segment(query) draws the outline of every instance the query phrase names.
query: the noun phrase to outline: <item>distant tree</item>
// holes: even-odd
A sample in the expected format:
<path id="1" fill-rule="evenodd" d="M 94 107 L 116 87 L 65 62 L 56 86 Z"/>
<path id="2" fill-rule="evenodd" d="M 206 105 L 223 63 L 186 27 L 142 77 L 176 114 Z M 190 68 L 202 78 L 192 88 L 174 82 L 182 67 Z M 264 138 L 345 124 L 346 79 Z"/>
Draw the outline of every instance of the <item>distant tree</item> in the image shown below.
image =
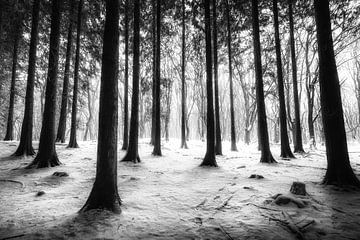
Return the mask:
<path id="1" fill-rule="evenodd" d="M 207 100 L 207 147 L 206 154 L 200 166 L 207 166 L 216 167 L 218 166 L 216 161 L 215 150 L 214 114 L 213 99 L 213 89 L 212 84 L 213 86 L 212 75 L 213 71 L 212 56 L 211 31 L 211 23 L 210 4 L 210 0 L 204 0 L 205 18 L 205 31 L 206 53 L 206 78 Z"/>
<path id="2" fill-rule="evenodd" d="M 60 165 L 57 155 L 55 145 L 55 125 L 56 103 L 56 95 L 57 81 L 58 69 L 59 51 L 60 33 L 61 11 L 63 0 L 53 0 L 52 5 L 50 42 L 49 51 L 48 75 L 47 79 L 46 88 L 45 105 L 43 115 L 42 126 L 39 144 L 39 148 L 36 158 L 25 168 L 39 168 L 52 167 Z"/>
<path id="3" fill-rule="evenodd" d="M 290 148 L 288 134 L 287 130 L 286 111 L 285 101 L 284 86 L 281 55 L 281 43 L 279 33 L 278 7 L 278 0 L 273 0 L 273 8 L 274 22 L 275 36 L 276 60 L 277 70 L 279 102 L 280 110 L 279 114 L 280 116 L 281 148 L 281 152 L 280 156 L 283 158 L 295 158 Z"/>
<path id="4" fill-rule="evenodd" d="M 72 109 L 71 124 L 70 139 L 69 143 L 67 147 L 70 148 L 79 148 L 76 137 L 77 121 L 77 116 L 78 90 L 79 78 L 80 56 L 80 49 L 81 45 L 80 41 L 81 35 L 82 13 L 83 4 L 83 0 L 79 0 L 78 8 L 77 23 L 77 30 L 76 47 L 75 62 L 74 75 L 73 94 Z"/>
<path id="5" fill-rule="evenodd" d="M 186 81 L 185 77 L 186 67 L 186 59 L 185 61 L 186 53 L 186 27 L 185 22 L 186 18 L 185 11 L 186 13 L 185 4 L 185 0 L 182 0 L 182 48 L 181 69 L 181 148 L 183 148 L 187 149 L 186 136 Z"/>
<path id="6" fill-rule="evenodd" d="M 272 163 L 276 162 L 273 157 L 270 150 L 269 141 L 268 130 L 267 126 L 266 113 L 264 97 L 263 82 L 262 72 L 261 53 L 260 39 L 259 30 L 259 21 L 258 0 L 252 0 L 252 19 L 253 31 L 254 53 L 255 70 L 256 78 L 256 97 L 258 113 L 258 126 L 259 144 L 261 151 L 261 157 L 260 162 L 265 163 Z"/>
<path id="7" fill-rule="evenodd" d="M 327 158 L 327 171 L 323 183 L 331 185 L 345 185 L 360 186 L 360 182 L 352 170 L 349 159 L 344 121 L 341 96 L 340 87 L 335 58 L 330 17 L 329 0 L 314 0 L 315 14 L 319 55 L 319 78 L 320 88 L 321 108 L 323 124 L 325 135 L 325 139 Z"/>
<path id="8" fill-rule="evenodd" d="M 127 152 L 122 161 L 131 161 L 135 163 L 140 162 L 138 151 L 139 113 L 139 89 L 140 67 L 140 9 L 140 5 L 139 0 L 134 0 L 134 13 L 133 11 L 134 18 L 133 33 L 134 31 L 133 44 L 133 87 L 131 113 L 130 125 L 129 144 Z"/>
<path id="9" fill-rule="evenodd" d="M 36 69 L 36 56 L 38 40 L 38 35 L 40 4 L 40 0 L 34 0 L 32 8 L 32 23 L 30 40 L 29 59 L 27 83 L 25 102 L 25 107 L 24 116 L 22 124 L 20 142 L 18 148 L 14 154 L 15 156 L 30 155 L 34 155 L 35 153 L 32 145 L 33 125 L 33 116 L 34 94 L 35 71 Z"/>
<path id="10" fill-rule="evenodd" d="M 89 197 L 87 201 L 79 212 L 85 212 L 92 209 L 104 209 L 119 213 L 121 212 L 120 208 L 121 202 L 118 192 L 117 181 L 117 144 L 118 110 L 118 77 L 119 55 L 119 24 L 120 12 L 118 0 L 106 0 L 106 13 L 103 46 L 102 65 L 100 98 L 98 147 L 97 158 L 97 168 L 95 181 Z"/>

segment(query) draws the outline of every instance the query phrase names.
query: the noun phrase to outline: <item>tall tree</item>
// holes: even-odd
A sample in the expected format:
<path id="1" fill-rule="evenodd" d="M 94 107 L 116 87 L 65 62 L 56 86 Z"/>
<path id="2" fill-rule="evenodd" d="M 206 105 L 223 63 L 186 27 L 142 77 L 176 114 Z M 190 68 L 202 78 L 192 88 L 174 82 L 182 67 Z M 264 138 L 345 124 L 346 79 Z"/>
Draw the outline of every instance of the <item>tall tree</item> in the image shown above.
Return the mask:
<path id="1" fill-rule="evenodd" d="M 156 90 L 156 66 L 157 62 L 156 57 L 156 46 L 157 48 L 156 41 L 156 12 L 157 14 L 156 7 L 156 0 L 152 0 L 152 116 L 151 121 L 152 119 L 151 128 L 151 137 L 150 144 L 154 144 L 155 140 L 156 110 L 156 104 L 155 100 Z"/>
<path id="2" fill-rule="evenodd" d="M 74 76 L 73 91 L 72 112 L 71 121 L 70 142 L 69 140 L 68 148 L 79 148 L 76 137 L 77 121 L 77 105 L 78 99 L 77 101 L 78 91 L 79 74 L 80 60 L 80 49 L 81 45 L 80 41 L 81 35 L 82 13 L 83 4 L 83 0 L 80 0 L 78 5 L 77 26 L 76 48 L 75 63 Z"/>
<path id="3" fill-rule="evenodd" d="M 212 84 L 213 86 L 212 75 L 213 71 L 212 70 L 213 66 L 212 61 L 212 55 L 211 32 L 211 23 L 210 4 L 210 0 L 204 0 L 205 20 L 205 31 L 206 53 L 206 78 L 207 100 L 207 149 L 206 154 L 200 166 L 207 166 L 216 167 L 218 166 L 216 161 L 215 150 L 214 114 L 213 99 L 213 89 Z"/>
<path id="4" fill-rule="evenodd" d="M 347 185 L 360 186 L 360 181 L 353 172 L 349 160 L 343 113 L 340 87 L 335 58 L 334 51 L 330 18 L 329 4 L 329 0 L 314 0 L 315 10 L 315 15 L 317 31 L 319 62 L 319 78 L 320 88 L 321 108 L 323 124 L 325 134 L 325 138 L 327 161 L 327 169 L 323 184 L 340 185 Z"/>
<path id="5" fill-rule="evenodd" d="M 213 24 L 212 28 L 213 32 L 213 63 L 214 79 L 215 109 L 215 142 L 215 151 L 216 155 L 222 155 L 222 149 L 221 130 L 219 109 L 219 105 L 218 74 L 218 44 L 217 23 L 217 11 L 216 0 L 212 0 L 212 11 L 213 17 L 212 15 Z"/>
<path id="6" fill-rule="evenodd" d="M 231 151 L 237 151 L 236 140 L 235 119 L 234 105 L 233 82 L 232 58 L 232 54 L 231 41 L 232 43 L 231 35 L 231 31 L 230 12 L 230 8 L 228 0 L 225 0 L 226 8 L 227 31 L 227 37 L 228 57 L 228 65 L 230 89 L 230 108 L 231 128 Z"/>
<path id="7" fill-rule="evenodd" d="M 157 0 L 156 13 L 156 70 L 155 95 L 155 99 L 152 100 L 155 101 L 155 133 L 154 144 L 153 155 L 157 156 L 161 156 L 162 155 L 161 150 L 161 106 L 160 102 L 161 88 L 161 73 L 160 69 L 161 59 L 161 32 L 160 34 L 161 28 L 161 0 Z"/>
<path id="8" fill-rule="evenodd" d="M 15 156 L 30 155 L 34 155 L 35 153 L 32 145 L 33 125 L 33 116 L 34 94 L 34 83 L 35 79 L 36 59 L 37 48 L 38 38 L 39 14 L 40 10 L 40 0 L 34 0 L 32 8 L 32 22 L 30 42 L 28 71 L 27 82 L 26 94 L 25 101 L 25 107 L 24 116 L 22 124 L 21 134 L 19 146 L 14 154 Z"/>
<path id="9" fill-rule="evenodd" d="M 58 142 L 65 143 L 66 124 L 67 116 L 68 98 L 68 94 L 70 70 L 73 43 L 73 23 L 75 4 L 75 0 L 70 0 L 69 9 L 69 21 L 67 39 L 66 54 L 64 74 L 61 105 L 60 115 L 57 133 L 56 141 Z"/>
<path id="10" fill-rule="evenodd" d="M 186 81 L 185 77 L 186 67 L 186 62 L 185 58 L 186 54 L 186 23 L 185 25 L 186 15 L 185 0 L 182 0 L 182 47 L 181 68 L 181 148 L 183 148 L 187 149 L 186 136 Z"/>
<path id="11" fill-rule="evenodd" d="M 102 66 L 99 115 L 99 130 L 97 156 L 97 168 L 95 181 L 89 197 L 87 201 L 80 211 L 83 212 L 93 209 L 104 209 L 119 213 L 121 212 L 120 208 L 121 202 L 118 192 L 117 181 L 117 144 L 118 110 L 118 83 L 119 49 L 119 25 L 120 11 L 119 0 L 106 0 L 106 13 L 104 34 L 103 43 Z"/>
<path id="12" fill-rule="evenodd" d="M 58 159 L 55 146 L 55 125 L 56 103 L 56 95 L 57 81 L 58 69 L 59 51 L 60 33 L 61 11 L 63 0 L 52 0 L 51 28 L 49 52 L 48 73 L 46 85 L 45 105 L 43 115 L 42 126 L 39 143 L 39 148 L 36 158 L 25 168 L 30 168 L 37 167 L 35 168 L 53 167 L 61 164 Z"/>
<path id="13" fill-rule="evenodd" d="M 256 98 L 258 113 L 258 126 L 259 144 L 261 151 L 261 157 L 260 162 L 265 163 L 272 163 L 276 162 L 273 157 L 270 150 L 266 114 L 264 95 L 263 84 L 262 70 L 261 55 L 260 36 L 259 31 L 259 21 L 258 0 L 252 0 L 252 21 L 253 33 L 254 55 L 255 70 L 256 80 Z"/>
<path id="14" fill-rule="evenodd" d="M 13 51 L 12 54 L 12 74 L 10 88 L 10 98 L 9 102 L 8 115 L 6 133 L 4 140 L 5 141 L 10 141 L 14 140 L 14 132 L 13 134 L 14 127 L 13 125 L 14 109 L 16 93 L 16 81 L 17 75 L 18 57 L 19 43 L 21 39 L 22 33 L 22 16 L 16 16 L 14 27 Z"/>
<path id="15" fill-rule="evenodd" d="M 284 85 L 283 73 L 282 69 L 281 48 L 281 43 L 279 33 L 278 7 L 278 0 L 273 0 L 273 14 L 274 20 L 275 38 L 276 60 L 277 69 L 278 87 L 279 101 L 280 109 L 279 114 L 280 120 L 280 124 L 281 152 L 280 156 L 283 158 L 294 158 L 293 152 L 291 152 L 288 135 L 287 129 L 286 110 L 285 102 Z"/>
<path id="16" fill-rule="evenodd" d="M 133 39 L 133 87 L 131 112 L 130 125 L 130 133 L 129 144 L 127 152 L 122 161 L 130 161 L 136 163 L 140 162 L 138 151 L 138 138 L 139 116 L 139 91 L 140 57 L 140 0 L 134 0 L 134 10 L 133 15 L 134 19 L 133 30 L 134 34 Z"/>
<path id="17" fill-rule="evenodd" d="M 295 124 L 295 131 L 294 148 L 294 152 L 297 153 L 302 153 L 304 152 L 302 142 L 301 124 L 300 113 L 300 107 L 298 93 L 297 71 L 296 55 L 295 48 L 294 30 L 293 13 L 293 1 L 295 0 L 288 0 L 288 5 L 289 9 L 288 13 L 289 17 L 290 33 L 290 46 L 291 52 L 292 68 L 293 90 L 294 106 L 295 120 L 294 118 Z"/>
<path id="18" fill-rule="evenodd" d="M 125 74 L 124 85 L 124 124 L 123 141 L 122 150 L 126 150 L 128 147 L 129 137 L 129 133 L 128 124 L 129 126 L 128 118 L 129 120 L 128 113 L 128 85 L 129 73 L 128 75 L 129 63 L 129 12 L 128 14 L 129 8 L 129 0 L 125 0 L 125 16 L 124 21 L 125 27 L 124 25 L 125 30 L 124 34 L 125 40 L 125 69 L 124 76 Z"/>

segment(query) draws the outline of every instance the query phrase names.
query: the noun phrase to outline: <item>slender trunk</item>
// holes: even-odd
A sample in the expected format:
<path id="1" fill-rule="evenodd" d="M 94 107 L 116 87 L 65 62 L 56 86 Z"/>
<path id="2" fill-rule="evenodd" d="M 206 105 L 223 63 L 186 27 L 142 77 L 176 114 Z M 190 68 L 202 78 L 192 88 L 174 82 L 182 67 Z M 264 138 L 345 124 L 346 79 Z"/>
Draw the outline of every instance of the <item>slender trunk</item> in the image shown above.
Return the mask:
<path id="1" fill-rule="evenodd" d="M 20 142 L 18 148 L 14 154 L 15 156 L 30 155 L 34 155 L 35 153 L 32 145 L 33 125 L 33 116 L 34 94 L 34 85 L 35 77 L 36 61 L 36 57 L 38 38 L 39 13 L 40 11 L 40 0 L 34 0 L 33 4 L 32 15 L 32 22 L 30 43 L 28 72 L 27 81 L 26 95 L 25 100 L 25 107 L 24 116 L 22 124 Z"/>
<path id="2" fill-rule="evenodd" d="M 212 60 L 211 27 L 210 4 L 210 0 L 204 0 L 205 16 L 205 30 L 206 52 L 206 78 L 207 100 L 207 149 L 206 154 L 200 166 L 208 166 L 217 167 L 215 152 L 215 145 L 214 118 L 213 95 L 212 66 L 213 68 Z"/>
<path id="3" fill-rule="evenodd" d="M 273 157 L 270 150 L 266 114 L 264 97 L 263 82 L 262 73 L 261 52 L 259 26 L 258 0 L 252 0 L 252 20 L 253 30 L 254 52 L 255 69 L 256 77 L 256 97 L 258 113 L 258 123 L 259 137 L 261 149 L 261 157 L 260 162 L 265 163 L 272 163 L 276 162 Z"/>
<path id="4" fill-rule="evenodd" d="M 290 36 L 290 45 L 291 53 L 292 67 L 293 89 L 295 120 L 295 132 L 294 151 L 296 153 L 304 153 L 302 142 L 300 112 L 300 108 L 298 92 L 297 71 L 296 55 L 295 48 L 294 30 L 293 15 L 293 1 L 295 0 L 288 0 L 289 10 L 289 14 Z"/>
<path id="5" fill-rule="evenodd" d="M 39 145 L 39 149 L 36 158 L 25 168 L 37 168 L 52 167 L 60 165 L 57 155 L 55 145 L 55 126 L 56 104 L 56 96 L 57 80 L 58 70 L 59 50 L 60 34 L 61 14 L 61 10 L 63 2 L 62 0 L 53 0 L 52 3 L 51 29 L 50 38 L 48 73 L 46 88 L 45 103 Z"/>
<path id="6" fill-rule="evenodd" d="M 125 69 L 124 90 L 124 124 L 123 141 L 122 150 L 127 150 L 128 146 L 129 137 L 129 133 L 128 124 L 129 124 L 128 119 L 129 119 L 128 112 L 128 83 L 129 73 L 128 75 L 129 61 L 129 12 L 128 14 L 129 8 L 129 1 L 125 0 Z"/>
<path id="7" fill-rule="evenodd" d="M 152 122 L 151 129 L 151 137 L 150 144 L 154 145 L 155 140 L 156 110 L 156 104 L 155 100 L 156 90 L 156 62 L 157 64 L 156 57 L 156 0 L 152 0 L 152 51 L 152 58 L 153 56 L 152 63 L 152 78 L 153 76 L 152 83 L 152 114 L 151 118 Z"/>
<path id="8" fill-rule="evenodd" d="M 185 20 L 185 0 L 182 0 L 182 55 L 181 62 L 182 60 L 181 79 L 181 88 L 182 86 L 181 93 L 181 144 L 181 148 L 183 148 L 187 149 L 186 136 L 186 94 L 185 96 L 186 90 L 185 78 L 186 66 L 185 58 L 186 52 L 186 38 L 185 33 L 186 29 Z"/>
<path id="9" fill-rule="evenodd" d="M 327 159 L 327 171 L 323 183 L 333 185 L 345 185 L 360 186 L 360 182 L 352 170 L 349 159 L 346 136 L 344 122 L 341 96 L 340 87 L 335 58 L 334 52 L 330 18 L 329 4 L 329 0 L 315 0 L 315 15 L 317 31 L 317 35 L 319 54 L 319 75 L 321 106 L 325 136 Z"/>
<path id="10" fill-rule="evenodd" d="M 280 128 L 281 148 L 281 152 L 280 156 L 283 158 L 294 158 L 293 152 L 291 152 L 288 135 L 287 129 L 286 112 L 285 100 L 284 87 L 284 82 L 282 69 L 281 50 L 281 44 L 279 32 L 278 9 L 278 5 L 277 0 L 273 0 L 274 27 L 275 31 L 276 58 L 277 70 L 278 85 L 279 103 L 280 108 L 279 113 Z"/>
<path id="11" fill-rule="evenodd" d="M 116 213 L 120 213 L 120 209 L 121 201 L 118 193 L 117 178 L 117 146 L 118 114 L 118 83 L 119 37 L 119 22 L 120 12 L 118 0 L 106 0 L 106 11 L 102 63 L 101 88 L 100 93 L 98 149 L 97 158 L 97 165 L 95 182 L 87 201 L 80 211 L 83 212 L 93 209 L 105 209 Z"/>
<path id="12" fill-rule="evenodd" d="M 133 84 L 132 103 L 130 123 L 129 145 L 125 156 L 122 161 L 131 161 L 135 163 L 140 162 L 138 151 L 138 135 L 139 129 L 138 131 L 139 123 L 139 85 L 140 63 L 140 4 L 140 0 L 134 0 L 134 10 L 133 14 L 134 18 L 134 22 L 133 53 Z"/>

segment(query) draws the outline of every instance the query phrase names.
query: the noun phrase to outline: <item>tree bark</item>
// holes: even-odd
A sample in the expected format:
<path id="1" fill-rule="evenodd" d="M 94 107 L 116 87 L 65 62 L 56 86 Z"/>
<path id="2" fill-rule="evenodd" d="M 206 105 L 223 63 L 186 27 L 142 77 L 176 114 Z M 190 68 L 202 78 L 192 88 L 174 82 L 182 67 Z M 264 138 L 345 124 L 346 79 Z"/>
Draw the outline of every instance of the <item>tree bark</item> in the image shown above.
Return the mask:
<path id="1" fill-rule="evenodd" d="M 150 145 L 154 145 L 155 140 L 155 136 L 156 114 L 156 104 L 155 100 L 156 90 L 156 62 L 157 64 L 156 57 L 156 7 L 156 0 L 152 0 L 152 33 L 153 31 L 152 38 L 152 58 L 153 56 L 152 63 L 152 71 L 153 69 L 152 75 L 153 79 L 152 80 L 152 114 L 151 118 L 152 122 L 151 129 L 151 136 Z"/>
<path id="2" fill-rule="evenodd" d="M 118 0 L 106 0 L 106 13 L 103 46 L 101 83 L 99 115 L 99 130 L 98 141 L 97 164 L 96 176 L 94 184 L 89 197 L 87 201 L 79 212 L 85 212 L 92 209 L 105 209 L 117 213 L 121 212 L 120 208 L 121 202 L 118 192 L 117 181 L 117 144 L 118 112 L 118 83 L 119 49 L 119 24 L 120 12 Z"/>
<path id="3" fill-rule="evenodd" d="M 300 113 L 300 107 L 298 93 L 297 71 L 296 55 L 295 48 L 294 30 L 293 15 L 293 1 L 295 0 L 288 0 L 289 12 L 288 11 L 289 16 L 290 34 L 290 45 L 291 53 L 292 67 L 293 89 L 295 120 L 294 118 L 295 124 L 295 131 L 294 148 L 294 152 L 297 153 L 304 153 L 304 151 L 302 142 Z"/>
<path id="4" fill-rule="evenodd" d="M 267 125 L 265 104 L 264 97 L 263 82 L 262 73 L 261 52 L 259 26 L 258 0 L 252 0 L 252 18 L 253 32 L 254 52 L 254 56 L 256 79 L 256 97 L 258 113 L 258 122 L 259 138 L 261 150 L 261 157 L 260 162 L 265 163 L 274 163 L 276 162 L 273 157 L 270 150 L 269 142 L 268 129 Z"/>
<path id="5" fill-rule="evenodd" d="M 56 103 L 56 95 L 57 81 L 58 69 L 59 51 L 60 33 L 61 11 L 63 0 L 53 0 L 52 3 L 51 28 L 49 54 L 48 73 L 46 87 L 45 103 L 39 144 L 39 148 L 36 158 L 25 168 L 39 168 L 52 167 L 60 165 L 60 161 L 58 159 L 55 147 L 55 125 Z"/>
<path id="6" fill-rule="evenodd" d="M 216 167 L 218 166 L 216 161 L 215 150 L 214 113 L 213 101 L 212 72 L 212 66 L 213 68 L 212 60 L 211 27 L 210 4 L 210 0 L 204 0 L 205 16 L 205 31 L 206 53 L 206 78 L 207 100 L 207 149 L 206 154 L 200 166 L 205 166 Z"/>
<path id="7" fill-rule="evenodd" d="M 77 125 L 77 111 L 78 85 L 79 79 L 80 57 L 80 49 L 81 45 L 80 40 L 81 36 L 82 12 L 83 4 L 83 0 L 79 0 L 78 10 L 77 23 L 77 27 L 76 48 L 75 62 L 74 77 L 73 92 L 72 111 L 71 122 L 70 139 L 69 143 L 67 147 L 70 148 L 77 148 L 79 147 L 77 141 L 76 135 Z"/>
<path id="8" fill-rule="evenodd" d="M 349 159 L 344 122 L 340 87 L 334 52 L 330 18 L 329 0 L 314 0 L 315 10 L 315 16 L 317 32 L 319 63 L 319 78 L 320 88 L 321 108 L 325 137 L 327 160 L 327 171 L 323 183 L 329 185 L 345 185 L 360 186 L 360 182 L 352 170 Z"/>
<path id="9" fill-rule="evenodd" d="M 282 69 L 281 48 L 281 44 L 279 32 L 278 9 L 278 0 L 273 0 L 274 27 L 275 31 L 275 39 L 276 57 L 277 71 L 278 85 L 279 103 L 280 109 L 279 113 L 280 121 L 280 130 L 281 148 L 281 152 L 280 157 L 285 158 L 295 158 L 291 151 L 289 141 L 287 128 L 286 113 L 285 99 L 284 88 L 284 82 Z"/>
<path id="10" fill-rule="evenodd" d="M 33 124 L 33 116 L 34 94 L 34 87 L 36 64 L 36 56 L 38 40 L 39 13 L 40 11 L 40 0 L 33 0 L 32 17 L 32 22 L 30 43 L 28 72 L 27 81 L 26 95 L 25 100 L 25 107 L 24 116 L 22 124 L 21 134 L 19 146 L 14 154 L 15 156 L 32 155 L 36 154 L 32 146 Z"/>
<path id="11" fill-rule="evenodd" d="M 181 75 L 181 126 L 181 148 L 183 148 L 187 149 L 188 147 L 186 141 L 186 85 L 185 81 L 186 63 L 185 59 L 186 53 L 186 30 L 185 19 L 186 21 L 185 12 L 185 0 L 182 0 L 182 55 L 181 62 L 182 60 Z"/>
<path id="12" fill-rule="evenodd" d="M 140 162 L 138 151 L 138 138 L 139 116 L 139 85 L 140 63 L 140 4 L 140 0 L 134 0 L 134 22 L 133 53 L 133 84 L 132 103 L 130 124 L 129 145 L 125 156 L 121 161 L 130 161 L 136 163 Z"/>

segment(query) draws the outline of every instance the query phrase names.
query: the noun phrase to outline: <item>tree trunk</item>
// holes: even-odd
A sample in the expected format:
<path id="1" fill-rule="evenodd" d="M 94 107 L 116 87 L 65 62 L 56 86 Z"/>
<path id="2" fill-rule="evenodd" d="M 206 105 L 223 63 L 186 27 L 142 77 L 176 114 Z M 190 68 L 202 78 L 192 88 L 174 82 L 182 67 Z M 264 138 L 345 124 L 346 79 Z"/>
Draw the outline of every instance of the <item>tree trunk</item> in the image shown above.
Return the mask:
<path id="1" fill-rule="evenodd" d="M 259 19 L 258 4 L 258 0 L 252 0 L 252 20 L 253 30 L 254 52 L 254 56 L 256 79 L 256 97 L 258 113 L 258 124 L 259 136 L 261 151 L 261 157 L 260 162 L 265 163 L 272 163 L 276 162 L 273 157 L 270 150 L 266 114 L 264 97 L 263 84 L 262 74 L 261 51 L 259 29 Z"/>
<path id="2" fill-rule="evenodd" d="M 95 182 L 92 189 L 89 197 L 87 201 L 80 211 L 83 212 L 93 209 L 105 209 L 117 213 L 121 212 L 120 208 L 121 202 L 118 192 L 117 181 L 117 139 L 118 117 L 118 83 L 119 49 L 119 20 L 120 12 L 118 0 L 106 0 L 106 13 L 103 46 L 101 83 L 99 115 L 99 127 L 98 144 L 97 165 Z"/>
<path id="3" fill-rule="evenodd" d="M 157 0 L 156 13 L 156 71 L 155 94 L 155 129 L 154 148 L 152 154 L 156 156 L 160 156 L 162 155 L 161 150 L 161 103 L 160 98 L 161 92 L 161 73 L 160 69 L 161 57 L 161 33 L 160 35 L 161 27 L 161 0 Z"/>
<path id="4" fill-rule="evenodd" d="M 67 40 L 66 56 L 65 63 L 64 77 L 63 84 L 62 95 L 60 115 L 58 127 L 57 132 L 56 142 L 66 143 L 65 142 L 66 124 L 67 116 L 68 98 L 70 69 L 72 53 L 73 29 L 73 21 L 75 4 L 75 0 L 72 0 L 69 6 L 69 22 Z"/>
<path id="5" fill-rule="evenodd" d="M 55 148 L 55 125 L 56 103 L 56 96 L 57 80 L 58 70 L 59 50 L 60 34 L 61 14 L 61 10 L 63 2 L 62 0 L 53 0 L 52 3 L 51 28 L 49 53 L 48 74 L 46 85 L 46 90 L 45 103 L 39 145 L 39 149 L 36 158 L 25 168 L 37 168 L 52 167 L 60 165 Z"/>
<path id="6" fill-rule="evenodd" d="M 140 63 L 140 19 L 140 0 L 134 0 L 134 23 L 133 28 L 134 26 L 133 49 L 133 84 L 132 103 L 130 123 L 129 145 L 125 156 L 122 161 L 131 161 L 135 163 L 140 162 L 138 151 L 138 138 L 139 116 L 139 85 Z"/>
<path id="7" fill-rule="evenodd" d="M 278 0 L 273 0 L 274 27 L 275 31 L 276 58 L 277 70 L 278 85 L 279 103 L 280 108 L 279 112 L 280 124 L 281 151 L 280 157 L 285 158 L 295 158 L 291 151 L 289 141 L 287 128 L 286 113 L 285 99 L 284 88 L 284 82 L 282 69 L 281 50 L 281 43 L 279 33 L 278 9 Z"/>
<path id="8" fill-rule="evenodd" d="M 6 133 L 4 140 L 5 141 L 10 141 L 14 140 L 13 131 L 14 126 L 13 125 L 14 109 L 16 93 L 16 83 L 18 59 L 18 51 L 19 43 L 21 38 L 22 30 L 22 20 L 19 16 L 16 23 L 15 22 L 13 49 L 12 70 L 11 84 L 10 89 L 10 96 L 8 114 Z"/>
<path id="9" fill-rule="evenodd" d="M 216 139 L 215 146 L 215 151 L 216 155 L 222 155 L 222 148 L 221 131 L 220 120 L 219 109 L 219 105 L 218 84 L 218 45 L 217 40 L 218 42 L 217 31 L 217 21 L 216 0 L 212 0 L 212 8 L 213 14 L 212 18 L 213 22 L 213 33 L 213 64 L 214 70 L 213 68 L 214 76 L 214 81 L 215 113 L 215 141 Z"/>
<path id="10" fill-rule="evenodd" d="M 150 145 L 154 145 L 155 140 L 156 110 L 156 104 L 155 100 L 156 92 L 156 63 L 157 65 L 156 56 L 156 46 L 157 48 L 156 41 L 156 0 L 152 0 L 152 33 L 153 31 L 152 40 L 152 48 L 153 53 L 152 58 L 153 56 L 152 63 L 152 71 L 153 69 L 152 75 L 153 79 L 152 80 L 152 114 L 151 118 L 152 122 L 151 129 L 151 136 Z"/>
<path id="11" fill-rule="evenodd" d="M 345 185 L 360 186 L 360 182 L 352 170 L 349 160 L 346 136 L 343 115 L 342 104 L 339 81 L 334 53 L 330 17 L 329 4 L 329 0 L 315 0 L 315 15 L 317 31 L 317 35 L 319 54 L 319 78 L 320 88 L 321 108 L 324 128 L 327 157 L 327 171 L 323 183 L 333 185 Z"/>
<path id="12" fill-rule="evenodd" d="M 185 0 L 182 0 L 182 55 L 181 62 L 182 60 L 181 79 L 181 88 L 182 86 L 181 93 L 181 144 L 181 148 L 183 148 L 187 149 L 186 136 L 186 87 L 185 80 L 186 64 L 185 60 L 186 50 L 186 44 L 185 33 L 186 29 L 185 20 Z"/>
<path id="13" fill-rule="evenodd" d="M 295 131 L 294 148 L 294 152 L 297 153 L 304 153 L 302 142 L 300 112 L 300 107 L 298 93 L 297 72 L 297 67 L 296 58 L 294 33 L 293 12 L 293 0 L 288 0 L 289 9 L 289 13 L 290 35 L 290 45 L 291 53 L 292 67 L 293 89 L 295 120 Z"/>
<path id="14" fill-rule="evenodd" d="M 24 116 L 22 124 L 20 142 L 18 148 L 14 154 L 15 156 L 30 155 L 34 155 L 35 153 L 32 145 L 33 125 L 33 116 L 34 94 L 34 85 L 35 77 L 36 61 L 36 57 L 38 38 L 39 13 L 40 11 L 40 0 L 34 0 L 33 4 L 32 15 L 32 22 L 30 43 L 28 72 L 27 81 L 26 95 L 25 100 L 25 107 Z"/>
<path id="15" fill-rule="evenodd" d="M 128 118 L 129 120 L 128 111 L 128 83 L 129 73 L 128 75 L 129 63 L 129 12 L 128 14 L 129 8 L 129 1 L 125 0 L 125 20 L 124 18 L 125 24 L 125 66 L 124 93 L 124 124 L 123 141 L 122 150 L 127 150 L 128 146 L 129 138 L 129 132 L 128 125 L 129 125 Z"/>
<path id="16" fill-rule="evenodd" d="M 200 166 L 206 166 L 217 167 L 215 152 L 215 148 L 214 115 L 213 99 L 212 74 L 212 60 L 211 27 L 210 4 L 210 0 L 204 0 L 205 16 L 205 30 L 206 52 L 206 77 L 207 99 L 207 149 L 206 154 Z"/>
<path id="17" fill-rule="evenodd" d="M 76 135 L 77 123 L 77 103 L 79 75 L 80 59 L 80 44 L 81 32 L 82 16 L 83 0 L 80 0 L 79 3 L 78 9 L 77 24 L 77 30 L 76 47 L 75 64 L 74 75 L 73 94 L 72 109 L 71 124 L 70 139 L 69 143 L 67 147 L 70 148 L 77 148 L 79 147 L 77 141 Z"/>

